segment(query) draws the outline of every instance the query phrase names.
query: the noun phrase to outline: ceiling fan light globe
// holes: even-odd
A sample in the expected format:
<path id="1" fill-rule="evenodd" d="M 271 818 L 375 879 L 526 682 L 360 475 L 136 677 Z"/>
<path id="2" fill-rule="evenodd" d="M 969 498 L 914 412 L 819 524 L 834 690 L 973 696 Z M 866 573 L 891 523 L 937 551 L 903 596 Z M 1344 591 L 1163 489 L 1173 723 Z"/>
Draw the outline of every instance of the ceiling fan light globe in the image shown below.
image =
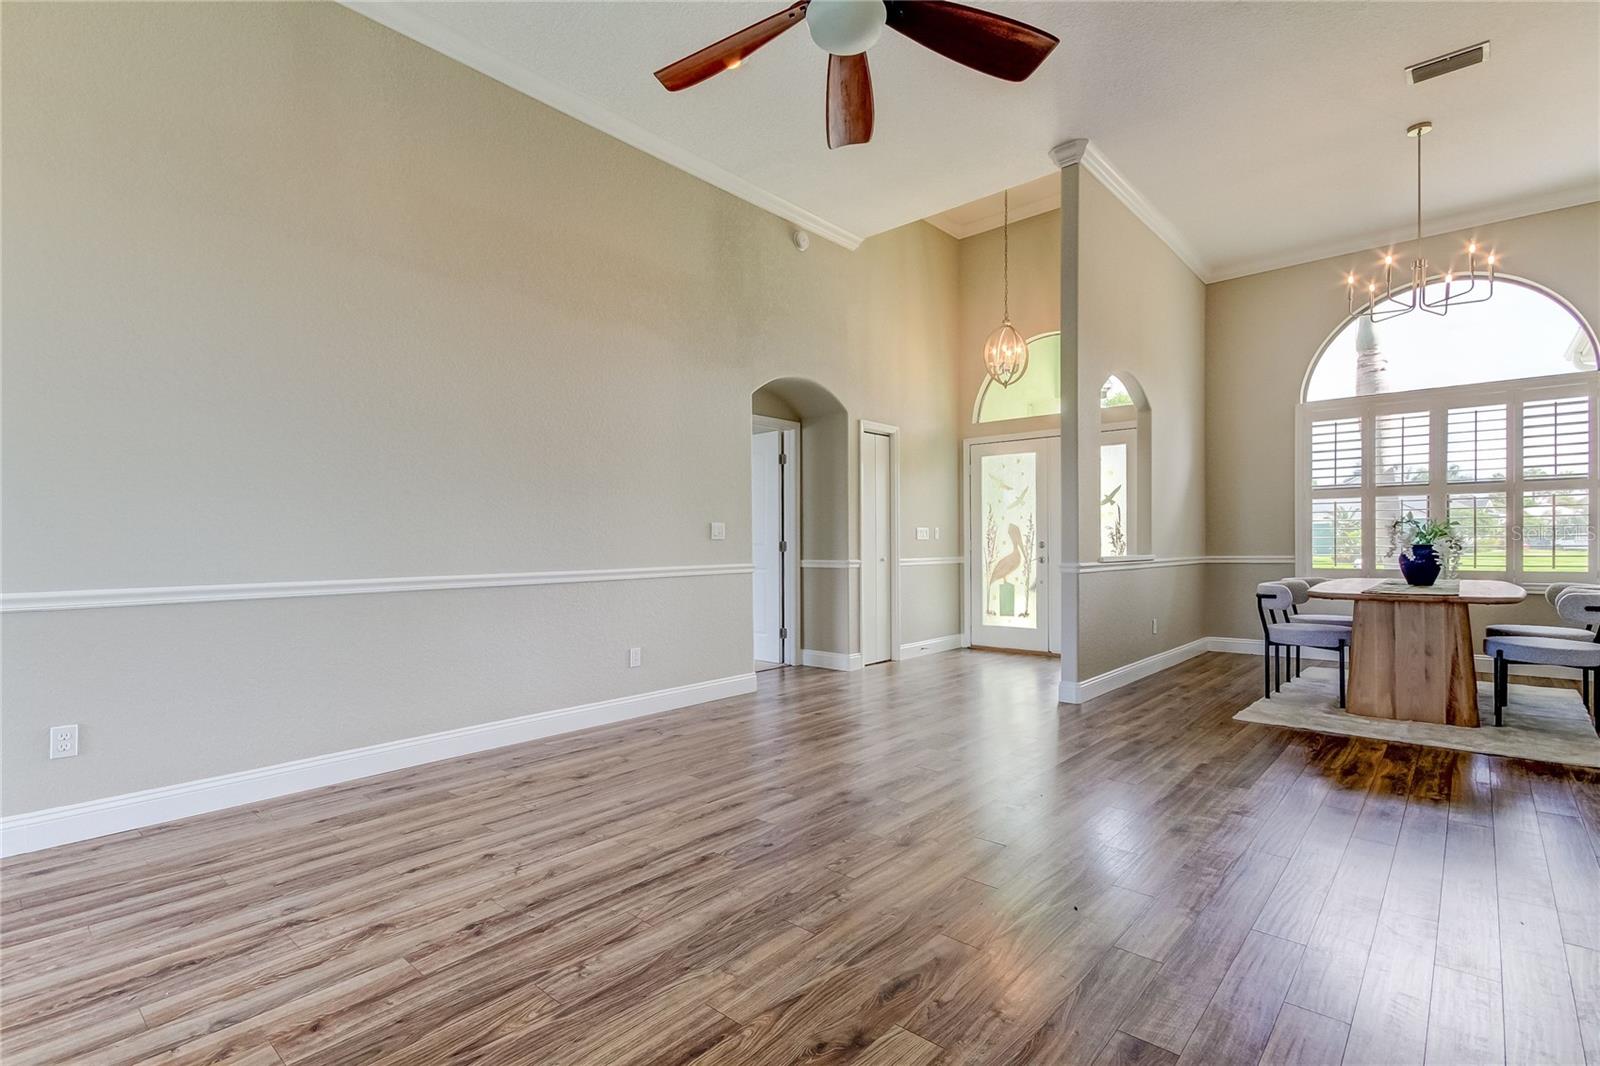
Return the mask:
<path id="1" fill-rule="evenodd" d="M 819 48 L 836 55 L 848 56 L 862 54 L 878 40 L 886 21 L 887 12 L 882 0 L 811 0 L 806 10 L 806 23 L 813 39 Z"/>

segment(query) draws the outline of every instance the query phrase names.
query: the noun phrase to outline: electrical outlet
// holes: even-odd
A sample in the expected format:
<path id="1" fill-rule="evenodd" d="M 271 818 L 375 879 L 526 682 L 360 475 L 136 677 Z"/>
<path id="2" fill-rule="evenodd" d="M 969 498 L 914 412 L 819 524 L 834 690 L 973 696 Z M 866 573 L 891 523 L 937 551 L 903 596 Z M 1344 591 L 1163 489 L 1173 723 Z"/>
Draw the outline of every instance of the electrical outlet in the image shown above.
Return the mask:
<path id="1" fill-rule="evenodd" d="M 941 539 L 941 527 L 934 527 L 933 532 L 933 539 L 937 541 Z"/>
<path id="2" fill-rule="evenodd" d="M 724 523 L 720 522 L 712 522 L 710 525 L 710 539 L 714 541 L 721 541 L 726 539 L 726 527 Z"/>
<path id="3" fill-rule="evenodd" d="M 638 647 L 629 648 L 628 659 L 628 664 L 630 668 L 640 667 L 642 663 L 642 649 Z"/>
<path id="4" fill-rule="evenodd" d="M 49 755 L 51 759 L 74 757 L 78 755 L 78 724 L 51 727 L 49 733 L 50 740 Z"/>
<path id="5" fill-rule="evenodd" d="M 1158 619 L 1152 618 L 1152 635 L 1157 635 L 1159 632 Z"/>

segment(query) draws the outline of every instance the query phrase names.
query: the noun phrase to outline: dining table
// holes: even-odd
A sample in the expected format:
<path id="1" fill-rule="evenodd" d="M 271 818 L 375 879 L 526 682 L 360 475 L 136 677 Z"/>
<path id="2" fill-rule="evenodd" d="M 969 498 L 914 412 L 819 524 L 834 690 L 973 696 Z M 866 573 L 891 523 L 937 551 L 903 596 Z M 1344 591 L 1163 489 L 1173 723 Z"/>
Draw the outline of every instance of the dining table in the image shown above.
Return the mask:
<path id="1" fill-rule="evenodd" d="M 1346 711 L 1369 717 L 1474 727 L 1479 725 L 1476 672 L 1469 609 L 1471 605 L 1514 604 L 1526 599 L 1525 589 L 1507 581 L 1469 579 L 1441 581 L 1431 586 L 1412 586 L 1399 579 L 1370 578 L 1340 578 L 1318 582 L 1311 591 L 1315 598 L 1353 601 L 1353 627 Z"/>

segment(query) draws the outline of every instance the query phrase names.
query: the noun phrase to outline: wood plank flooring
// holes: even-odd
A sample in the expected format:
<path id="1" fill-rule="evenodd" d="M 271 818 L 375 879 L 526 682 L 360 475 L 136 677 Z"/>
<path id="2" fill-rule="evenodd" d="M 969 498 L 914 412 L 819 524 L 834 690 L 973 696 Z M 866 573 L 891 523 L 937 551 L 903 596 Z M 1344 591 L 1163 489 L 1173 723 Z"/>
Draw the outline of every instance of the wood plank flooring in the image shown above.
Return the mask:
<path id="1" fill-rule="evenodd" d="M 6 1063 L 451 1063 L 597 1066 L 785 1063 L 926 1066 L 958 1064 L 1565 1063 L 1600 1062 L 1600 773 L 1237 723 L 1230 716 L 1257 696 L 1258 662 L 1244 656 L 1206 655 L 1078 708 L 1056 704 L 1056 662 L 1033 657 L 955 651 L 851 674 L 793 669 L 762 674 L 757 694 L 6 861 L 0 868 L 0 1051 Z"/>

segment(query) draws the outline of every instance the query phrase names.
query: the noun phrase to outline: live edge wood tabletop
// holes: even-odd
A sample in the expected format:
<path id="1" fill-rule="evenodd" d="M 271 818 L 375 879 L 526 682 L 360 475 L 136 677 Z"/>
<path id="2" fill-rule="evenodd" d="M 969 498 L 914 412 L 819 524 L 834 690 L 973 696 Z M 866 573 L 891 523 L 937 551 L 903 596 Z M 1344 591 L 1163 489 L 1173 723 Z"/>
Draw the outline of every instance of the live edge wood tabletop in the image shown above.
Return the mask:
<path id="1" fill-rule="evenodd" d="M 1479 723 L 1469 606 L 1475 604 L 1515 604 L 1527 597 L 1524 588 L 1505 581 L 1467 579 L 1430 588 L 1408 588 L 1400 592 L 1385 591 L 1391 585 L 1382 578 L 1348 578 L 1323 581 L 1313 588 L 1316 598 L 1355 600 L 1348 712 L 1373 717 L 1476 727 Z"/>

